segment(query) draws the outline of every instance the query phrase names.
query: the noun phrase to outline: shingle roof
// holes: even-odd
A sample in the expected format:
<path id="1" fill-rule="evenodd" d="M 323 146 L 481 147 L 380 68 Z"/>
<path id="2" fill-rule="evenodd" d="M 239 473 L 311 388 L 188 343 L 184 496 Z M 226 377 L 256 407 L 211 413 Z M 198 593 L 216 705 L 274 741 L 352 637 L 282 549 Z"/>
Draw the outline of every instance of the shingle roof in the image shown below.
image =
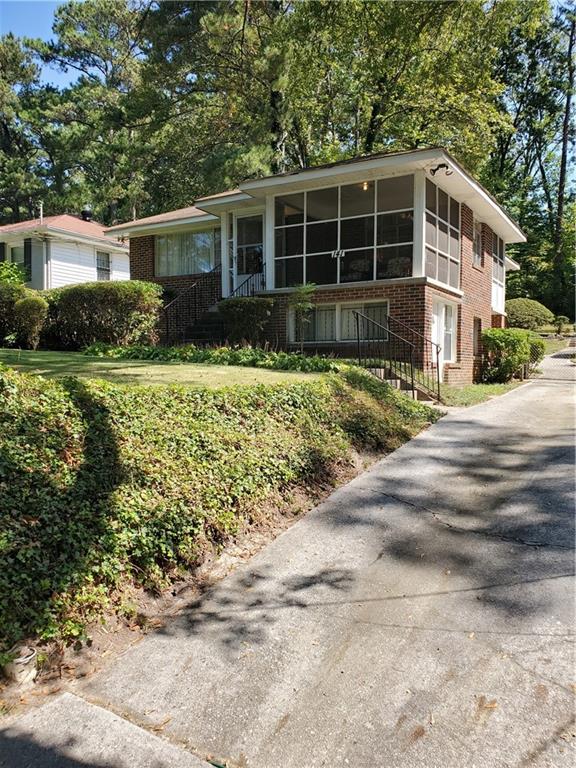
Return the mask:
<path id="1" fill-rule="evenodd" d="M 138 226 L 150 224 L 161 223 L 182 219 L 193 218 L 197 216 L 207 216 L 206 212 L 199 209 L 194 206 L 191 206 L 174 210 L 125 223 L 112 226 L 106 229 L 107 232 L 113 232 L 117 230 L 123 230 L 130 226 Z"/>
<path id="2" fill-rule="evenodd" d="M 0 227 L 0 236 L 4 235 L 22 233 L 38 230 L 51 230 L 51 229 L 64 231 L 84 237 L 104 241 L 110 243 L 110 239 L 105 236 L 105 228 L 102 224 L 92 221 L 86 221 L 78 217 L 68 214 L 62 214 L 60 215 L 43 217 L 42 223 L 39 218 L 6 225 Z"/>

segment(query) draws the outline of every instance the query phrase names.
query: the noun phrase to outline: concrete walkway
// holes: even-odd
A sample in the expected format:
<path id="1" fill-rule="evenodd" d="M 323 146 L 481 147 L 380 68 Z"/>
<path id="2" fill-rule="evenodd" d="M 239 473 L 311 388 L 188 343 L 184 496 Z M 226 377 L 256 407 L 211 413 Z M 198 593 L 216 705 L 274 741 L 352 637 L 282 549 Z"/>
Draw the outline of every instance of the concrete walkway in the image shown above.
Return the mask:
<path id="1" fill-rule="evenodd" d="M 12 768 L 56 766 L 135 767 L 197 766 L 209 758 L 217 764 L 253 768 L 379 767 L 392 768 L 481 768 L 574 766 L 574 680 L 573 388 L 569 381 L 534 381 L 486 404 L 450 415 L 337 492 L 167 626 L 134 647 L 107 670 L 76 689 L 73 707 L 68 694 L 10 724 L 0 741 L 0 765 Z M 114 731 L 123 722 L 128 732 L 126 752 Z"/>

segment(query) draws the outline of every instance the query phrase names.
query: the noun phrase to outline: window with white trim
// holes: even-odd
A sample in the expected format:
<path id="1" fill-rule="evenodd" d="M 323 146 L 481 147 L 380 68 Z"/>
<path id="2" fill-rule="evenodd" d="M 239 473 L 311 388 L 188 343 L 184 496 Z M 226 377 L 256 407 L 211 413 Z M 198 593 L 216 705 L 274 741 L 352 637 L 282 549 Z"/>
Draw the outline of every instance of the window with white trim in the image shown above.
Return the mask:
<path id="1" fill-rule="evenodd" d="M 479 268 L 483 266 L 483 258 L 482 235 L 482 224 L 474 218 L 473 227 L 473 265 Z"/>
<path id="2" fill-rule="evenodd" d="M 352 341 L 357 338 L 357 329 L 355 311 L 363 314 L 378 324 L 386 326 L 389 307 L 388 302 L 373 302 L 349 304 L 317 304 L 308 317 L 308 322 L 303 324 L 304 341 L 318 343 L 327 342 Z M 289 341 L 294 342 L 300 342 L 300 330 L 292 312 L 290 316 L 289 329 Z"/>
<path id="3" fill-rule="evenodd" d="M 505 312 L 505 246 L 503 240 L 494 233 L 492 235 L 492 309 L 502 314 Z"/>
<path id="4" fill-rule="evenodd" d="M 414 176 L 397 177 L 313 190 L 275 197 L 275 288 L 284 288 L 308 282 L 319 284 L 341 284 L 412 276 L 414 185 Z"/>
<path id="5" fill-rule="evenodd" d="M 425 258 L 425 275 L 440 282 L 455 288 L 459 288 L 460 278 L 460 204 L 427 178 L 426 183 Z"/>
<path id="6" fill-rule="evenodd" d="M 220 261 L 221 256 L 220 235 L 220 228 L 212 228 L 200 231 L 159 235 L 155 236 L 155 276 L 171 276 L 197 274 L 211 271 Z"/>
<path id="7" fill-rule="evenodd" d="M 97 280 L 100 281 L 109 281 L 111 277 L 110 254 L 105 252 L 97 251 L 96 254 Z"/>

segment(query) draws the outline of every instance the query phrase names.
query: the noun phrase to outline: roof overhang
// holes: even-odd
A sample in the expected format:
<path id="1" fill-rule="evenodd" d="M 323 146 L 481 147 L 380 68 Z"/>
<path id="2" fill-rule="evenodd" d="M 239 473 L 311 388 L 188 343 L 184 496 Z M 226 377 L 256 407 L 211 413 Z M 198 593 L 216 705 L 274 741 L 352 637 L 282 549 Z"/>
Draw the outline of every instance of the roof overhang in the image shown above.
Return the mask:
<path id="1" fill-rule="evenodd" d="M 511 258 L 505 255 L 505 268 L 506 272 L 515 271 L 519 271 L 521 268 L 520 264 Z"/>
<path id="2" fill-rule="evenodd" d="M 128 253 L 128 247 L 114 238 L 116 242 L 106 235 L 101 238 L 92 237 L 74 232 L 69 230 L 45 225 L 41 225 L 12 232 L 8 232 L 4 234 L 0 233 L 0 239 L 8 243 L 28 238 L 34 237 L 48 240 L 52 239 L 63 240 L 101 247 L 121 253 Z"/>
<path id="3" fill-rule="evenodd" d="M 245 181 L 239 186 L 243 191 L 256 198 L 262 198 L 270 194 L 292 193 L 334 184 L 355 183 L 380 177 L 392 177 L 422 171 L 441 188 L 461 203 L 468 205 L 479 220 L 485 223 L 503 239 L 505 243 L 524 242 L 526 237 L 520 228 L 499 204 L 465 169 L 443 149 L 433 148 L 356 159 L 321 167 L 305 169 L 271 177 Z M 443 162 L 448 167 L 433 175 L 429 173 Z"/>
<path id="4" fill-rule="evenodd" d="M 219 222 L 218 216 L 207 213 L 203 215 L 188 216 L 163 222 L 155 222 L 144 224 L 139 224 L 136 222 L 129 222 L 114 227 L 105 231 L 106 236 L 112 238 L 120 236 L 124 238 L 135 236 L 143 236 L 157 234 L 168 231 L 170 232 L 185 229 L 189 229 L 197 225 L 202 226 Z"/>

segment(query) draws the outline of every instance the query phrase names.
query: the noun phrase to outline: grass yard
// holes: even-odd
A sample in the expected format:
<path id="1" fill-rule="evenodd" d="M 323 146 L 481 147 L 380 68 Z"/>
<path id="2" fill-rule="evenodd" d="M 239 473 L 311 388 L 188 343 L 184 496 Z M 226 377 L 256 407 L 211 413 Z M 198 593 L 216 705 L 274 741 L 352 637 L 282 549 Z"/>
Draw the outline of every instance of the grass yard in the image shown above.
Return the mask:
<path id="1" fill-rule="evenodd" d="M 553 354 L 556 352 L 561 351 L 567 348 L 569 344 L 569 340 L 565 339 L 545 338 L 543 339 L 545 346 L 545 354 L 548 355 Z"/>
<path id="2" fill-rule="evenodd" d="M 446 385 L 441 385 L 441 391 L 444 404 L 448 406 L 459 407 L 467 407 L 482 403 L 492 398 L 507 393 L 524 382 L 517 381 L 503 384 L 493 383 L 495 384 L 487 384 L 481 383 L 458 387 Z"/>
<path id="3" fill-rule="evenodd" d="M 75 376 L 82 378 L 101 379 L 117 383 L 156 385 L 174 384 L 215 388 L 240 384 L 272 384 L 283 382 L 311 381 L 319 378 L 321 374 L 314 374 L 289 371 L 280 371 L 233 366 L 206 365 L 189 363 L 130 360 L 119 360 L 85 356 L 81 353 L 0 349 L 0 362 L 19 371 L 52 377 Z"/>

